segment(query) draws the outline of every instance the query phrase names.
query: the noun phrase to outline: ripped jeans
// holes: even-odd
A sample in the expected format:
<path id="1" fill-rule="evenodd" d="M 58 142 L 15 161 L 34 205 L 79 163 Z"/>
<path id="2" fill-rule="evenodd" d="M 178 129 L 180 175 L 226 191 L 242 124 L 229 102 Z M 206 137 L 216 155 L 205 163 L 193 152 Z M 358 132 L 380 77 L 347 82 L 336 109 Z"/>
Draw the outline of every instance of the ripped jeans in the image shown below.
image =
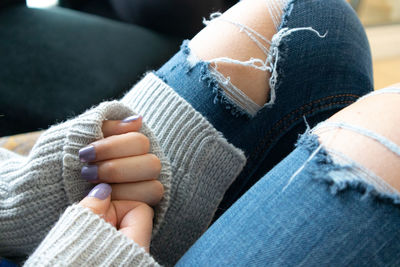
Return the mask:
<path id="1" fill-rule="evenodd" d="M 400 234 L 398 227 L 400 220 L 399 206 L 400 202 L 399 194 L 385 182 L 346 157 L 326 150 L 319 143 L 316 135 L 307 132 L 299 139 L 296 149 L 258 182 L 212 225 L 209 229 L 191 248 L 178 263 L 177 266 L 399 266 Z M 330 127 L 344 127 L 321 123 L 317 128 Z M 384 145 L 391 141 L 380 138 L 379 142 Z M 375 138 L 364 131 L 357 131 L 371 138 Z"/>
<path id="2" fill-rule="evenodd" d="M 232 143 L 245 151 L 248 161 L 244 170 L 226 193 L 216 217 L 224 212 L 180 260 L 177 266 L 288 266 L 399 265 L 400 232 L 395 230 L 400 220 L 398 209 L 399 197 L 390 187 L 355 163 L 339 155 L 328 154 L 327 150 L 320 145 L 316 136 L 308 130 L 297 142 L 297 148 L 293 149 L 299 134 L 307 128 L 304 119 L 313 127 L 337 111 L 350 104 L 373 89 L 371 58 L 365 33 L 355 14 L 344 0 L 294 0 L 287 3 L 282 15 L 282 20 L 272 41 L 271 50 L 275 51 L 269 60 L 271 69 L 271 96 L 266 105 L 259 108 L 249 103 L 248 99 L 221 89 L 221 78 L 210 69 L 210 63 L 196 59 L 190 48 L 190 43 L 184 42 L 180 51 L 156 73 L 214 125 Z"/>
<path id="3" fill-rule="evenodd" d="M 216 213 L 216 219 L 266 173 L 292 151 L 298 137 L 305 130 L 304 117 L 311 127 L 326 119 L 339 110 L 352 103 L 361 96 L 373 90 L 372 63 L 369 46 L 364 30 L 355 13 L 344 0 L 297 0 L 287 1 L 275 0 L 270 2 L 288 2 L 283 10 L 281 23 L 277 25 L 277 32 L 273 38 L 268 61 L 271 73 L 270 85 L 271 89 L 270 99 L 265 106 L 257 108 L 242 96 L 233 97 L 220 87 L 220 79 L 215 75 L 210 67 L 210 63 L 192 59 L 197 57 L 190 51 L 190 42 L 185 41 L 178 53 L 155 73 L 161 78 L 213 124 L 231 143 L 245 152 L 248 164 L 226 193 Z"/>

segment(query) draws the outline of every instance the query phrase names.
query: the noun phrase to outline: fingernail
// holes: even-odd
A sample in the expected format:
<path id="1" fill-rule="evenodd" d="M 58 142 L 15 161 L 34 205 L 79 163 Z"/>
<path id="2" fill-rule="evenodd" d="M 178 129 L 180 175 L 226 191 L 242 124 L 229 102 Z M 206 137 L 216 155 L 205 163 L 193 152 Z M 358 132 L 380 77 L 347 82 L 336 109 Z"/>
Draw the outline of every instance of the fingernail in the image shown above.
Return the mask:
<path id="1" fill-rule="evenodd" d="M 96 158 L 96 154 L 95 149 L 93 145 L 89 145 L 89 146 L 83 148 L 79 150 L 79 157 L 81 162 L 87 162 L 94 161 Z"/>
<path id="2" fill-rule="evenodd" d="M 94 181 L 98 179 L 98 166 L 96 165 L 90 165 L 82 167 L 81 172 L 81 177 L 88 181 Z"/>
<path id="3" fill-rule="evenodd" d="M 126 118 L 123 120 L 122 121 L 123 123 L 127 123 L 138 120 L 138 119 L 142 117 L 139 115 L 133 115 L 131 116 L 130 116 Z"/>
<path id="4" fill-rule="evenodd" d="M 97 185 L 89 192 L 88 197 L 93 197 L 97 198 L 101 200 L 104 200 L 110 195 L 112 190 L 111 186 L 105 183 L 102 183 Z"/>

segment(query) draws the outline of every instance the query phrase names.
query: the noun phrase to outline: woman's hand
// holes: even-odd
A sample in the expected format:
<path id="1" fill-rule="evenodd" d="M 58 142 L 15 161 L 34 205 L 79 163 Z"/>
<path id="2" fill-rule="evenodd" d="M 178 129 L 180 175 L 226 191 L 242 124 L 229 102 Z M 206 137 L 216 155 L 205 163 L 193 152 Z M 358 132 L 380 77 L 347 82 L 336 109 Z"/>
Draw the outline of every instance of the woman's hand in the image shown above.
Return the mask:
<path id="1" fill-rule="evenodd" d="M 104 139 L 99 140 L 80 150 L 78 155 L 82 161 L 90 164 L 82 168 L 82 177 L 87 180 L 94 183 L 111 183 L 112 191 L 111 200 L 126 200 L 143 202 L 151 206 L 156 205 L 162 198 L 164 191 L 163 185 L 157 179 L 161 170 L 161 164 L 159 159 L 153 154 L 149 153 L 150 144 L 148 138 L 144 135 L 138 132 L 142 125 L 142 117 L 134 115 L 121 121 L 104 121 L 102 128 Z"/>
<path id="2" fill-rule="evenodd" d="M 110 185 L 102 183 L 95 186 L 86 197 L 79 204 L 92 210 L 91 211 L 100 216 L 106 221 L 111 224 L 126 236 L 142 247 L 148 252 L 151 238 L 153 214 L 153 209 L 144 203 L 133 201 L 111 201 L 111 195 L 112 189 Z"/>
<path id="3" fill-rule="evenodd" d="M 149 139 L 144 135 L 138 132 L 142 125 L 142 118 L 138 116 L 132 116 L 121 121 L 104 120 L 102 128 L 104 139 L 96 141 L 79 151 L 80 160 L 89 164 L 82 168 L 82 177 L 93 183 L 100 183 L 93 188 L 86 198 L 81 201 L 80 205 L 89 208 L 95 213 L 99 215 L 129 238 L 133 240 L 148 251 L 152 231 L 153 209 L 149 206 L 154 206 L 161 200 L 164 190 L 163 186 L 157 179 L 161 170 L 160 160 L 153 154 L 149 154 L 150 144 Z"/>

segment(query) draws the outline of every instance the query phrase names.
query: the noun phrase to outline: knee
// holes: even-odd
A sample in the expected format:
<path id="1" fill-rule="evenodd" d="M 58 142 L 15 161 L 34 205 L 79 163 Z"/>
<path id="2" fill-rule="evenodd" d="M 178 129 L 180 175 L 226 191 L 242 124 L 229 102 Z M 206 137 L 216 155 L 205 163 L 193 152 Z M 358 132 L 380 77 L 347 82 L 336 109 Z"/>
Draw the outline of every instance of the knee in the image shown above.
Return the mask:
<path id="1" fill-rule="evenodd" d="M 281 28 L 295 29 L 302 27 L 310 27 L 322 34 L 326 34 L 325 38 L 319 38 L 310 31 L 303 31 L 295 33 L 281 42 L 280 50 L 281 54 L 281 62 L 278 62 L 278 72 L 283 73 L 285 78 L 280 80 L 283 87 L 295 86 L 301 90 L 307 89 L 312 94 L 317 94 L 321 91 L 340 90 L 344 93 L 351 93 L 362 95 L 370 92 L 373 88 L 372 62 L 369 44 L 363 27 L 354 11 L 349 4 L 342 0 L 295 0 L 290 2 L 283 16 Z"/>
<path id="2" fill-rule="evenodd" d="M 368 67 L 368 74 L 372 74 L 370 49 L 367 37 L 364 29 L 355 12 L 347 2 L 342 0 L 325 0 L 321 1 L 313 0 L 298 0 L 292 2 L 290 9 L 289 7 L 290 12 L 286 12 L 282 26 L 290 28 L 303 27 L 311 27 L 321 33 L 327 33 L 326 38 L 319 40 L 313 40 L 313 42 L 308 42 L 312 37 L 303 36 L 303 40 L 302 50 L 308 49 L 312 50 L 325 60 L 329 57 L 335 57 L 342 60 L 332 60 L 327 62 L 334 63 L 339 62 L 343 65 L 348 65 L 348 67 L 344 66 L 347 70 L 362 67 Z"/>
<path id="3" fill-rule="evenodd" d="M 321 142 L 327 149 L 335 154 L 344 155 L 369 170 L 397 190 L 400 191 L 400 179 L 399 175 L 400 171 L 399 159 L 400 155 L 400 129 L 395 125 L 400 119 L 400 115 L 395 111 L 400 104 L 400 86 L 399 89 L 392 89 L 397 92 L 376 93 L 353 104 L 339 112 L 325 122 L 320 124 L 314 131 L 318 135 Z"/>

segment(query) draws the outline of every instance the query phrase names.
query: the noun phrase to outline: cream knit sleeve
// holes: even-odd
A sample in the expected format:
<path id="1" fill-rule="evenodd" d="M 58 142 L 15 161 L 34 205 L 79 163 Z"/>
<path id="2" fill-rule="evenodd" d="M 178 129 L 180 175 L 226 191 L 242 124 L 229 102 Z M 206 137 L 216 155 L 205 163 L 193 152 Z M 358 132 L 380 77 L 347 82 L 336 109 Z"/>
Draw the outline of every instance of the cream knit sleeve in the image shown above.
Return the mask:
<path id="1" fill-rule="evenodd" d="M 204 116 L 197 111 L 171 87 L 153 73 L 149 73 L 124 96 L 121 102 L 141 114 L 144 120 L 156 137 L 171 165 L 172 176 L 170 190 L 170 204 L 157 232 L 153 232 L 151 248 L 151 254 L 161 264 L 167 266 L 173 266 L 179 259 L 207 229 L 227 189 L 240 173 L 246 162 L 246 158 L 243 152 L 228 142 Z"/>
<path id="2" fill-rule="evenodd" d="M 103 120 L 112 119 L 122 119 L 134 114 L 131 110 L 118 101 L 103 103 L 96 107 L 73 119 L 52 127 L 43 133 L 27 157 L 22 157 L 4 150 L 0 150 L 0 256 L 12 258 L 22 261 L 35 249 L 58 220 L 60 216 L 69 205 L 81 200 L 92 186 L 80 177 L 80 171 L 83 165 L 79 160 L 78 155 L 79 149 L 98 139 L 103 137 L 101 129 Z M 158 226 L 157 222 L 163 215 L 168 205 L 169 182 L 170 176 L 169 163 L 165 158 L 153 135 L 147 127 L 143 125 L 141 132 L 148 136 L 151 143 L 151 152 L 157 155 L 161 160 L 163 167 L 159 178 L 166 190 L 165 196 L 156 210 L 155 230 Z"/>
<path id="3" fill-rule="evenodd" d="M 25 264 L 24 267 L 65 266 L 94 266 L 98 267 L 102 266 L 106 267 L 111 266 L 160 266 L 144 249 L 118 231 L 110 224 L 106 222 L 100 217 L 89 210 L 79 205 L 74 205 L 69 207 L 41 244 Z"/>
<path id="4" fill-rule="evenodd" d="M 53 127 L 44 133 L 27 158 L 5 156 L 6 160 L 0 162 L 0 255 L 7 257 L 23 257 L 30 254 L 45 236 L 67 206 L 83 198 L 90 185 L 80 177 L 81 164 L 78 158 L 78 150 L 97 139 L 102 138 L 101 124 L 104 119 L 120 119 L 133 115 L 131 108 L 143 116 L 145 122 L 141 130 L 151 141 L 151 151 L 161 159 L 162 169 L 159 179 L 164 186 L 165 192 L 164 197 L 155 210 L 155 219 L 151 247 L 151 255 L 161 264 L 172 267 L 208 227 L 220 202 L 231 183 L 236 179 L 246 162 L 245 154 L 231 144 L 198 112 L 169 86 L 153 73 L 149 73 L 118 102 L 105 103 L 70 121 Z M 83 235 L 88 238 L 87 242 L 96 248 L 93 255 L 100 253 L 110 254 L 109 265 L 119 265 L 120 261 L 114 261 L 115 254 L 113 248 L 125 248 L 126 243 L 118 233 L 108 235 L 109 226 L 101 223 L 90 214 L 74 206 L 66 212 L 27 263 L 34 265 L 43 260 L 51 261 L 53 255 L 62 261 L 52 261 L 62 266 L 63 261 L 86 266 L 90 266 L 89 262 L 82 262 L 81 256 L 86 258 Z M 139 251 L 138 258 L 126 263 L 147 264 L 152 261 L 149 257 L 144 261 L 139 260 L 143 255 Z M 94 225 L 100 231 L 98 236 L 93 229 L 84 227 L 82 218 Z M 124 259 L 131 258 L 136 252 L 129 253 L 123 250 Z M 78 250 L 82 245 L 84 249 L 81 255 Z M 115 237 L 116 243 L 112 243 Z"/>

